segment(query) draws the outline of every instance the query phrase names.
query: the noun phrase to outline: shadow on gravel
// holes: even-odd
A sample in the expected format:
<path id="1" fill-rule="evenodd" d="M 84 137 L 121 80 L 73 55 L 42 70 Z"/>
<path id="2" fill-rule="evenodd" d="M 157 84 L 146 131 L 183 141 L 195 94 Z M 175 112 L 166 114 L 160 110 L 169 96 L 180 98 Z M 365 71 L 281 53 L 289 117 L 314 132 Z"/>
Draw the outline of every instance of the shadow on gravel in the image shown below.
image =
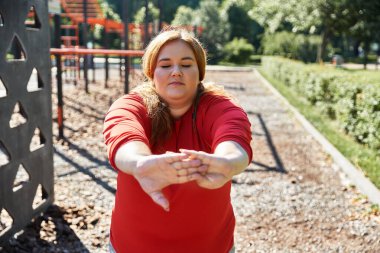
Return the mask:
<path id="1" fill-rule="evenodd" d="M 29 253 L 33 252 L 56 253 L 65 252 L 88 253 L 90 252 L 80 240 L 73 230 L 70 228 L 70 224 L 65 219 L 66 211 L 62 208 L 56 205 L 51 205 L 44 214 L 36 218 L 23 229 L 24 230 L 17 235 L 17 238 L 12 238 L 4 245 L 0 249 L 1 252 L 12 253 Z"/>
<path id="2" fill-rule="evenodd" d="M 228 90 L 241 91 L 245 91 L 245 87 L 241 84 L 237 84 L 221 83 L 223 84 L 219 84 L 221 85 L 225 88 L 224 89 Z"/>
<path id="3" fill-rule="evenodd" d="M 88 170 L 94 166 L 88 167 L 84 167 L 81 165 L 75 162 L 69 157 L 55 148 L 54 149 L 54 153 L 58 155 L 60 157 L 66 162 L 75 168 L 80 172 L 87 175 L 95 182 L 101 186 L 106 190 L 112 193 L 113 194 L 115 194 L 116 190 L 115 188 L 111 186 L 106 182 L 99 178 L 90 171 Z M 70 149 L 74 149 L 77 150 L 80 155 L 91 161 L 96 164 L 97 167 L 102 166 L 106 167 L 107 168 L 113 172 L 116 173 L 116 171 L 110 166 L 108 162 L 103 161 L 97 158 L 92 155 L 86 150 L 77 146 L 77 145 L 73 144 L 68 141 Z"/>
<path id="4" fill-rule="evenodd" d="M 65 96 L 64 99 L 70 101 L 75 104 L 80 106 L 79 107 L 79 108 L 83 108 L 87 107 L 88 108 L 92 111 L 100 115 L 104 115 L 104 111 L 98 110 L 100 109 L 93 106 L 91 106 L 87 103 L 84 103 L 77 100 L 79 99 L 74 99 L 68 96 Z M 92 116 L 91 114 L 90 116 Z M 66 107 L 66 104 L 65 105 Z"/>
<path id="5" fill-rule="evenodd" d="M 274 144 L 270 133 L 265 123 L 265 122 L 260 113 L 253 112 L 251 111 L 247 111 L 248 116 L 249 115 L 253 115 L 257 117 L 260 123 L 260 125 L 264 133 L 265 138 L 269 148 L 275 161 L 276 165 L 275 167 L 266 165 L 262 163 L 254 161 L 251 163 L 262 168 L 266 171 L 272 171 L 282 173 L 287 173 L 287 172 L 280 157 Z"/>
<path id="6" fill-rule="evenodd" d="M 65 107 L 71 108 L 73 110 L 77 112 L 82 115 L 83 115 L 83 117 L 93 118 L 97 121 L 103 122 L 104 121 L 104 117 L 100 117 L 96 115 L 87 113 L 82 109 L 83 107 L 84 106 L 77 107 L 73 105 L 67 104 L 65 104 Z M 78 103 L 77 101 L 76 103 Z"/>

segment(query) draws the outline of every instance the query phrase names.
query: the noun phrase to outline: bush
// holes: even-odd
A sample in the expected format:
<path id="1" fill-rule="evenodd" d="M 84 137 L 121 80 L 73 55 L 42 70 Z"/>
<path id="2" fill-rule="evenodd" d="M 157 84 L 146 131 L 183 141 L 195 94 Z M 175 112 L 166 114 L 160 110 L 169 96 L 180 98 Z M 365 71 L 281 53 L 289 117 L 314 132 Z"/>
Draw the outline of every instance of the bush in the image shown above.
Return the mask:
<path id="1" fill-rule="evenodd" d="M 358 142 L 366 145 L 380 152 L 380 76 L 375 72 L 349 72 L 316 65 L 308 65 L 295 61 L 278 57 L 268 57 L 262 57 L 262 64 L 264 72 L 295 90 L 312 104 L 317 106 L 321 111 L 332 119 L 336 119 L 339 125 L 348 134 L 355 138 Z"/>
<path id="2" fill-rule="evenodd" d="M 289 32 L 284 31 L 272 34 L 265 34 L 262 41 L 263 49 L 263 54 L 268 55 L 277 55 L 282 56 L 287 58 L 300 60 L 304 62 L 315 62 L 317 54 L 318 46 L 320 43 L 320 37 L 311 35 L 296 34 Z"/>
<path id="3" fill-rule="evenodd" d="M 243 38 L 234 38 L 234 39 L 225 45 L 223 49 L 224 57 L 224 61 L 225 61 L 238 64 L 245 64 L 249 62 L 250 58 L 254 51 L 254 47 L 247 40 Z"/>

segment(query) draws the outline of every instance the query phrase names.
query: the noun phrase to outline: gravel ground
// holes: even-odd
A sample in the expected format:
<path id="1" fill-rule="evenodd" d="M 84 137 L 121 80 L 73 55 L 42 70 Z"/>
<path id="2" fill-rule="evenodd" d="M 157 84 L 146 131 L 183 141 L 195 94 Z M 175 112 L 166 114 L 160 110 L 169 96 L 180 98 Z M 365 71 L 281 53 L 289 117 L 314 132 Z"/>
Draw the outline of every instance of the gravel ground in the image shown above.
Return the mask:
<path id="1" fill-rule="evenodd" d="M 233 179 L 232 200 L 237 219 L 236 232 L 236 252 L 380 252 L 380 216 L 379 209 L 371 205 L 366 198 L 358 193 L 316 141 L 300 125 L 282 103 L 261 84 L 252 72 L 242 71 L 208 71 L 206 79 L 221 84 L 234 95 L 247 112 L 252 123 L 254 159 L 246 171 Z M 90 94 L 84 93 L 82 83 L 76 87 L 70 84 L 64 86 L 65 140 L 55 141 L 54 145 L 55 183 L 55 203 L 45 214 L 37 218 L 0 250 L 2 252 L 71 252 L 107 252 L 109 233 L 110 217 L 116 189 L 116 174 L 108 164 L 105 145 L 102 140 L 102 124 L 105 113 L 112 102 L 123 93 L 122 84 L 116 80 L 109 83 L 110 88 L 104 89 L 102 82 L 90 83 Z M 53 93 L 53 115 L 55 111 L 56 97 Z M 53 131 L 57 137 L 57 126 L 54 122 Z M 101 72 L 97 78 L 102 81 Z M 110 76 L 118 76 L 117 71 Z"/>

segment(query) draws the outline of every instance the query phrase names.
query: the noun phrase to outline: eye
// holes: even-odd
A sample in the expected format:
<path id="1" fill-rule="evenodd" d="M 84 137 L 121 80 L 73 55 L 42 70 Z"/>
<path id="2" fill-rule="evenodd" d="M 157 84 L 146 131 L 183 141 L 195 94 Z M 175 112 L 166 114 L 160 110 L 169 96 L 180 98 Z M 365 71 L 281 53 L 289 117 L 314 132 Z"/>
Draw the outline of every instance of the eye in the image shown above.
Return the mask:
<path id="1" fill-rule="evenodd" d="M 182 67 L 187 68 L 191 67 L 191 64 L 183 64 Z"/>
<path id="2" fill-rule="evenodd" d="M 171 66 L 169 65 L 162 65 L 159 67 L 164 68 L 169 68 Z"/>

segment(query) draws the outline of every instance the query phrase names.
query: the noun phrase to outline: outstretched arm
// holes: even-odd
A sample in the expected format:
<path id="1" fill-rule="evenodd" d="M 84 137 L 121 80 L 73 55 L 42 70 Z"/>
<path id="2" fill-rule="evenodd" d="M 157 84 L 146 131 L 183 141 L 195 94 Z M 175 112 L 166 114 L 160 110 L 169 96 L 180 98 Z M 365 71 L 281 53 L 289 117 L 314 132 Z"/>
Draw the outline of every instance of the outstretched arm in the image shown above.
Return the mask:
<path id="1" fill-rule="evenodd" d="M 192 176 L 193 179 L 196 179 L 198 184 L 202 187 L 211 189 L 215 189 L 223 186 L 227 182 L 231 180 L 233 176 L 239 174 L 246 168 L 249 163 L 249 159 L 248 155 L 244 149 L 237 143 L 233 141 L 226 141 L 219 144 L 216 148 L 213 154 L 205 153 L 207 152 L 189 150 L 181 149 L 181 152 L 188 155 L 192 159 L 200 160 L 204 166 L 207 166 L 207 172 L 203 173 L 194 173 Z"/>
<path id="2" fill-rule="evenodd" d="M 195 179 L 191 176 L 195 173 L 201 172 L 205 170 L 207 166 L 200 166 L 202 162 L 198 159 L 188 159 L 188 155 L 183 153 L 169 153 L 158 155 L 153 155 L 148 147 L 145 143 L 138 141 L 131 141 L 119 147 L 115 155 L 115 163 L 118 169 L 125 173 L 132 175 L 137 180 L 144 191 L 151 197 L 154 202 L 162 207 L 167 211 L 169 211 L 169 202 L 162 193 L 161 190 L 167 186 L 172 184 L 185 183 Z"/>

